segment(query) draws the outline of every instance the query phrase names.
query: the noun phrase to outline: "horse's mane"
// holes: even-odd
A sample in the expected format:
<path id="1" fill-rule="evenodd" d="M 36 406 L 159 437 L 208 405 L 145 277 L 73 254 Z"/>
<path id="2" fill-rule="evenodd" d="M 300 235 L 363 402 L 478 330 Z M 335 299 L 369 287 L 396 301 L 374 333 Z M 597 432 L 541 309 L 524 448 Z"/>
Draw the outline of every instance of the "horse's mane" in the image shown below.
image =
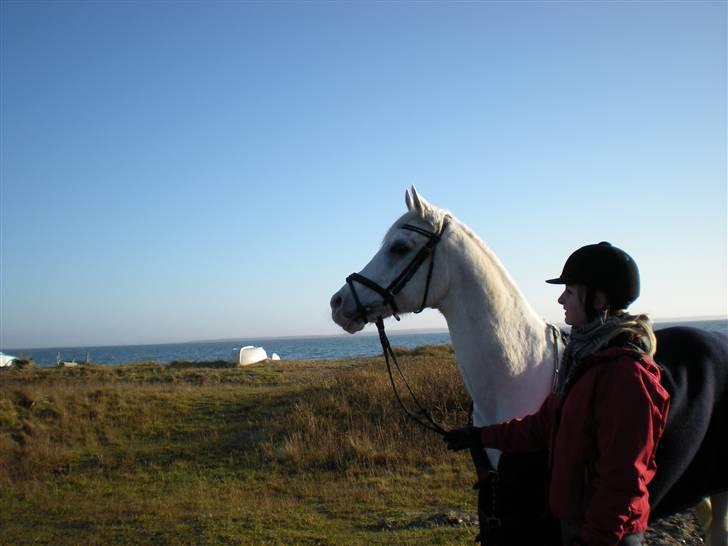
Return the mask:
<path id="1" fill-rule="evenodd" d="M 478 235 L 474 232 L 465 224 L 454 216 L 450 215 L 451 221 L 457 224 L 461 231 L 479 247 L 484 253 L 489 254 L 493 258 L 498 259 L 493 252 Z"/>
<path id="2" fill-rule="evenodd" d="M 446 219 L 457 226 L 461 233 L 471 241 L 489 261 L 492 267 L 499 271 L 502 280 L 509 289 L 513 291 L 513 295 L 520 299 L 524 305 L 536 318 L 538 315 L 527 300 L 508 270 L 503 264 L 497 255 L 480 237 L 465 224 L 448 211 L 440 209 L 433 212 L 440 223 Z"/>
<path id="3" fill-rule="evenodd" d="M 513 291 L 513 295 L 522 300 L 526 307 L 530 309 L 534 316 L 538 316 L 533 310 L 518 286 L 499 258 L 477 234 L 449 211 L 427 203 L 422 213 L 410 211 L 401 216 L 391 227 L 385 235 L 382 244 L 389 240 L 403 224 L 414 222 L 426 222 L 434 232 L 438 233 L 445 221 L 449 221 L 465 237 L 470 240 L 489 262 L 499 273 L 500 277 Z"/>
<path id="4" fill-rule="evenodd" d="M 515 284 L 510 275 L 497 256 L 475 232 L 471 230 L 468 226 L 453 215 L 450 211 L 428 204 L 422 215 L 411 211 L 404 214 L 392 225 L 383 238 L 382 244 L 389 240 L 393 233 L 402 227 L 402 225 L 415 221 L 423 221 L 428 224 L 435 233 L 439 232 L 443 224 L 446 220 L 456 225 L 463 234 L 468 238 L 486 255 L 494 262 L 511 281 L 515 287 Z"/>
<path id="5" fill-rule="evenodd" d="M 493 250 L 473 231 L 464 223 L 453 215 L 448 211 L 441 209 L 432 212 L 436 215 L 436 222 L 440 225 L 447 218 L 452 223 L 458 226 L 459 230 L 469 239 L 486 255 L 490 258 L 493 262 L 511 282 L 518 291 L 516 284 L 507 270 Z"/>

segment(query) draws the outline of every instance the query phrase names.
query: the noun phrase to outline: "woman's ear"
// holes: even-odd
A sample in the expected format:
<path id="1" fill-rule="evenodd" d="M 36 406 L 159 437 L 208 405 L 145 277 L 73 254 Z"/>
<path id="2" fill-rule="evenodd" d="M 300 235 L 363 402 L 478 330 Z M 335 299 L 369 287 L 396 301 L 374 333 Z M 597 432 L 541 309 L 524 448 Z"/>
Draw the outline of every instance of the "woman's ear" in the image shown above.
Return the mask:
<path id="1" fill-rule="evenodd" d="M 602 311 L 609 307 L 609 301 L 607 296 L 605 292 L 601 290 L 596 290 L 594 296 L 593 309 L 597 311 Z"/>

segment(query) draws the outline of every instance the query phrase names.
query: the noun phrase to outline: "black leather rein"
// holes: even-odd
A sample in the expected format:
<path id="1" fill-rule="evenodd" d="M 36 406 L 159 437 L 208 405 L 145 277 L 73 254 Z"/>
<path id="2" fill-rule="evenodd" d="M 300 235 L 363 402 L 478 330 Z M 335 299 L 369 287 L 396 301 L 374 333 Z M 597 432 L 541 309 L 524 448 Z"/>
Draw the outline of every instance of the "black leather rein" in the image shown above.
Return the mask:
<path id="1" fill-rule="evenodd" d="M 420 307 L 415 313 L 420 313 L 426 306 L 433 272 L 435 252 L 437 246 L 448 223 L 445 218 L 438 234 L 410 224 L 401 225 L 401 229 L 409 230 L 427 237 L 428 241 L 417 253 L 403 270 L 386 288 L 358 273 L 354 273 L 348 276 L 346 281 L 349 286 L 357 306 L 358 315 L 364 322 L 368 322 L 366 308 L 362 305 L 354 285 L 355 281 L 378 293 L 383 299 L 385 304 L 391 308 L 394 317 L 399 321 L 399 310 L 395 300 L 396 296 L 411 279 L 426 260 L 430 259 L 425 289 Z M 402 372 L 385 332 L 383 320 L 381 315 L 376 318 L 376 323 L 388 373 L 396 398 L 406 415 L 426 429 L 441 435 L 445 434 L 446 430 L 434 421 L 430 412 L 425 409 L 415 395 L 409 383 Z M 414 413 L 405 405 L 397 389 L 393 375 L 390 356 L 412 400 L 418 411 Z"/>

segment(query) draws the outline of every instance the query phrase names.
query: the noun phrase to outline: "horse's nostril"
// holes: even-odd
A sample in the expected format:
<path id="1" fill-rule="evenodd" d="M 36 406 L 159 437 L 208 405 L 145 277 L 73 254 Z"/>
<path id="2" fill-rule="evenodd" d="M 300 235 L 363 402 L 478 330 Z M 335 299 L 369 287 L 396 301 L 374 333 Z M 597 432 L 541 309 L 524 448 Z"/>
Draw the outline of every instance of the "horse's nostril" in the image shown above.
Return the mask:
<path id="1" fill-rule="evenodd" d="M 335 294 L 331 299 L 330 304 L 332 309 L 337 309 L 342 305 L 343 299 L 341 295 L 339 294 Z"/>

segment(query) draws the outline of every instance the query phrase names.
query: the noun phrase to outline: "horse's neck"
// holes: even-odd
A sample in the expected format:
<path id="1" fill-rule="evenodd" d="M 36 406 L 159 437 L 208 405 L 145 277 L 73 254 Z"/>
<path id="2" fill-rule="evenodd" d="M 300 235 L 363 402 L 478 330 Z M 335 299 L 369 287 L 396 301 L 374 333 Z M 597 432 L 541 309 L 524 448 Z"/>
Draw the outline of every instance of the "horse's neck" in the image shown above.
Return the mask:
<path id="1" fill-rule="evenodd" d="M 524 298 L 496 257 L 480 242 L 464 234 L 459 259 L 451 255 L 449 262 L 449 291 L 438 307 L 446 318 L 461 374 L 474 403 L 474 425 L 481 426 L 523 416 L 536 411 L 548 393 L 553 375 L 553 348 L 549 341 L 549 327 L 535 312 Z"/>

